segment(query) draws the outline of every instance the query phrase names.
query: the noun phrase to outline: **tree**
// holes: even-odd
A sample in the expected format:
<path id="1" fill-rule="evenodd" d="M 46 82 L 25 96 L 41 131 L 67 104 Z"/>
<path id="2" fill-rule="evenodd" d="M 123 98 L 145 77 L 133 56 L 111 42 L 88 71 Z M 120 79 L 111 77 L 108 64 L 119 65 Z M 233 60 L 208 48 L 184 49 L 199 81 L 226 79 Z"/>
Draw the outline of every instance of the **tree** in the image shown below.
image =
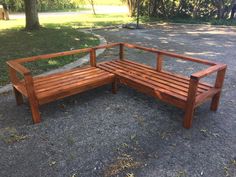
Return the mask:
<path id="1" fill-rule="evenodd" d="M 94 4 L 94 0 L 88 0 L 92 7 L 93 13 L 95 16 L 96 14 Z"/>
<path id="2" fill-rule="evenodd" d="M 236 0 L 232 0 L 232 1 L 231 7 L 232 6 L 230 18 L 231 19 L 235 18 L 234 17 L 235 12 L 236 14 Z"/>
<path id="3" fill-rule="evenodd" d="M 26 21 L 26 25 L 25 29 L 28 30 L 38 30 L 40 27 L 38 15 L 37 6 L 37 0 L 24 0 L 25 4 L 25 9 Z"/>

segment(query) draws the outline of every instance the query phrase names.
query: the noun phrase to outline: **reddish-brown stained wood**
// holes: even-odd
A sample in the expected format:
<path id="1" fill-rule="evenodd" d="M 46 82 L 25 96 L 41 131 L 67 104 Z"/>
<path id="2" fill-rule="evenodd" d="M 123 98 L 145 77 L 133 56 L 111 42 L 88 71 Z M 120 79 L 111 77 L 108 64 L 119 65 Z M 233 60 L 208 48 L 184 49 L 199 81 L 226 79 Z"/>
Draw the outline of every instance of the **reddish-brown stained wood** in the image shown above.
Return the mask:
<path id="1" fill-rule="evenodd" d="M 92 48 L 90 52 L 90 64 L 92 67 L 96 67 L 96 52 L 94 48 Z"/>
<path id="2" fill-rule="evenodd" d="M 31 62 L 44 59 L 48 59 L 60 57 L 64 56 L 73 55 L 86 52 L 90 52 L 91 50 L 91 48 L 85 48 L 83 49 L 73 50 L 69 51 L 56 53 L 50 54 L 41 55 L 37 56 L 30 57 L 18 59 L 16 60 L 12 60 L 17 62 L 19 63 L 22 63 Z"/>
<path id="3" fill-rule="evenodd" d="M 225 64 L 219 64 L 212 66 L 206 69 L 193 74 L 191 76 L 196 78 L 199 79 L 200 79 L 209 75 L 215 72 L 223 69 L 227 67 L 226 66 Z"/>
<path id="4" fill-rule="evenodd" d="M 183 82 L 183 83 L 187 83 L 189 86 L 189 82 L 190 78 L 182 75 L 176 74 L 171 73 L 166 71 L 162 71 L 162 72 L 157 73 L 161 75 L 164 74 L 166 78 L 167 76 L 168 78 Z M 147 72 L 155 73 L 156 75 L 156 70 L 155 72 L 154 68 L 150 67 L 146 65 L 134 62 L 130 60 L 125 59 L 127 60 L 124 61 L 135 65 L 137 66 L 135 67 L 138 67 L 146 72 Z M 210 88 L 208 87 L 213 87 L 211 85 L 203 82 L 201 82 L 199 86 L 201 88 L 207 90 Z"/>
<path id="5" fill-rule="evenodd" d="M 163 59 L 163 55 L 159 53 L 157 55 L 157 64 L 156 68 L 158 72 L 161 72 L 162 70 Z"/>
<path id="6" fill-rule="evenodd" d="M 149 48 L 136 45 L 132 44 L 129 44 L 125 43 L 124 46 L 130 48 L 143 50 L 149 52 L 156 53 L 160 53 L 167 56 L 175 58 L 177 58 L 190 61 L 204 64 L 209 65 L 214 65 L 217 63 L 197 58 L 190 57 L 183 55 L 178 54 L 165 51 L 152 48 Z"/>
<path id="7" fill-rule="evenodd" d="M 28 97 L 32 113 L 33 121 L 34 123 L 38 123 L 41 121 L 39 109 L 39 105 L 43 104 L 82 92 L 107 84 L 112 84 L 112 92 L 117 93 L 117 83 L 124 84 L 139 91 L 173 105 L 184 110 L 185 111 L 184 122 L 184 127 L 189 129 L 192 125 L 193 114 L 195 108 L 207 100 L 212 98 L 211 110 L 217 110 L 226 70 L 226 65 L 200 59 L 177 54 L 150 48 L 124 43 L 113 43 L 105 45 L 89 48 L 51 54 L 37 56 L 10 61 L 7 62 L 9 69 L 9 73 L 15 94 L 17 103 L 20 104 L 24 101 L 22 95 Z M 71 70 L 44 76 L 32 77 L 29 70 L 20 63 L 30 62 L 38 60 L 52 58 L 69 55 L 73 55 L 82 52 L 90 52 L 90 67 L 76 68 Z M 192 74 L 190 78 L 162 70 L 162 64 L 164 56 L 181 59 L 204 64 L 212 66 L 204 70 Z M 125 59 L 124 58 L 124 47 L 143 50 L 157 54 L 157 64 L 156 68 Z M 98 49 L 115 47 L 119 45 L 119 60 L 99 63 L 96 67 L 96 50 Z M 217 78 L 214 86 L 198 80 L 215 72 L 217 72 Z M 17 77 L 17 72 L 24 76 L 24 80 L 19 80 Z"/>
<path id="8" fill-rule="evenodd" d="M 119 55 L 119 59 L 122 60 L 124 59 L 124 44 L 122 42 L 120 45 Z"/>
<path id="9" fill-rule="evenodd" d="M 36 96 L 33 82 L 33 78 L 31 76 L 27 75 L 26 77 L 25 75 L 25 83 L 28 97 L 31 109 L 33 121 L 35 123 L 40 123 L 41 121 L 41 119 L 39 109 L 39 105 L 38 100 Z"/>
<path id="10" fill-rule="evenodd" d="M 18 77 L 17 78 L 17 74 L 16 72 L 13 68 L 9 66 L 8 68 L 9 70 L 9 75 L 10 79 L 13 84 L 18 84 L 20 81 Z M 13 85 L 13 89 L 15 96 L 17 105 L 21 105 L 23 102 L 23 97 L 21 93 L 22 92 L 19 92 Z"/>
<path id="11" fill-rule="evenodd" d="M 164 89 L 180 95 L 187 97 L 187 89 L 186 91 L 182 91 L 184 90 L 173 88 L 176 86 L 172 87 L 171 85 L 164 84 L 166 83 L 159 79 L 157 80 L 156 78 L 156 81 L 153 77 L 149 77 L 146 75 L 141 75 L 137 72 L 130 70 L 111 62 L 108 62 L 106 66 L 106 67 L 115 69 L 117 72 L 125 74 L 131 76 L 133 78 L 137 79 L 146 83 L 146 84 L 150 84 L 154 89 Z"/>
<path id="12" fill-rule="evenodd" d="M 217 72 L 217 75 L 215 84 L 215 88 L 220 89 L 220 90 L 217 94 L 216 93 L 212 99 L 211 105 L 211 109 L 212 111 L 216 111 L 218 109 L 219 103 L 221 92 L 221 90 L 223 86 L 225 76 L 226 70 L 226 66 L 225 68 Z"/>
<path id="13" fill-rule="evenodd" d="M 23 104 L 23 97 L 21 93 L 22 92 L 19 92 L 14 86 L 13 89 L 14 92 L 17 105 L 19 105 Z"/>
<path id="14" fill-rule="evenodd" d="M 188 129 L 189 127 L 190 129 L 192 125 L 193 115 L 195 107 L 195 102 L 197 89 L 198 83 L 200 81 L 196 80 L 198 79 L 192 78 L 190 80 L 190 85 L 189 90 L 188 97 L 185 110 L 184 123 L 183 122 L 184 127 Z"/>
<path id="15" fill-rule="evenodd" d="M 128 65 L 127 62 L 123 62 L 126 64 L 124 64 L 118 61 L 113 61 L 109 63 L 113 63 L 117 66 L 113 66 L 119 69 L 124 69 L 122 70 L 129 72 L 127 71 L 131 71 L 133 72 L 140 77 L 146 78 L 147 79 L 151 81 L 154 81 L 158 83 L 164 84 L 168 86 L 172 87 L 175 89 L 177 89 L 186 92 L 186 96 L 187 95 L 189 86 L 189 82 L 187 83 L 186 84 L 180 81 L 179 82 L 171 79 L 166 78 L 164 74 L 162 75 L 159 74 L 159 72 L 151 73 L 151 74 L 147 72 L 146 71 L 141 69 L 137 69 L 134 65 Z M 201 91 L 206 91 L 199 88 L 198 91 L 199 94 L 203 92 Z"/>
<path id="16" fill-rule="evenodd" d="M 117 93 L 118 82 L 117 79 L 114 79 L 114 82 L 112 84 L 112 93 L 115 94 Z"/>
<path id="17" fill-rule="evenodd" d="M 46 94 L 48 93 L 39 94 L 39 101 L 40 105 L 44 104 L 60 99 L 73 95 L 86 91 L 92 89 L 105 85 L 110 84 L 114 81 L 114 75 L 110 75 L 109 77 L 106 76 L 95 79 L 92 82 L 88 83 L 85 84 L 85 83 L 78 85 L 78 87 L 72 87 L 68 89 L 65 89 L 65 88 L 59 91 L 53 93 Z M 51 94 L 53 95 L 50 95 Z"/>
<path id="18" fill-rule="evenodd" d="M 98 47 L 93 47 L 96 49 L 109 48 L 115 47 L 120 45 L 122 43 L 109 43 L 109 44 L 97 46 Z"/>

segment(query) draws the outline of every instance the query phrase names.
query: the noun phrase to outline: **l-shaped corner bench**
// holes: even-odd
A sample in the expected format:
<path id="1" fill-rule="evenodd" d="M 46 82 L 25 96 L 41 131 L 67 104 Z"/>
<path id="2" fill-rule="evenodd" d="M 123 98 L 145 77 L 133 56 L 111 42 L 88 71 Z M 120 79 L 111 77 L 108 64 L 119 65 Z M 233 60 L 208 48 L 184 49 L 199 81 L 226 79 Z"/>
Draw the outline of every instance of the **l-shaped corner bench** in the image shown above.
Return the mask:
<path id="1" fill-rule="evenodd" d="M 108 84 L 112 84 L 112 92 L 116 94 L 117 88 L 117 84 L 124 84 L 141 92 L 154 97 L 171 104 L 185 111 L 183 126 L 186 128 L 191 128 L 192 124 L 194 109 L 206 101 L 212 98 L 211 105 L 211 110 L 216 111 L 218 106 L 227 66 L 223 64 L 205 60 L 190 57 L 169 52 L 126 43 L 112 43 L 106 45 L 70 51 L 32 57 L 13 60 L 7 62 L 9 69 L 10 77 L 15 95 L 17 104 L 19 105 L 23 103 L 23 95 L 28 98 L 32 113 L 33 122 L 38 124 L 41 120 L 39 109 L 39 105 L 47 103 L 91 89 Z M 76 68 L 71 70 L 45 76 L 38 76 L 32 77 L 31 72 L 22 63 L 37 61 L 35 60 L 48 59 L 76 54 L 89 51 L 90 55 L 90 66 L 80 68 Z M 190 78 L 165 71 L 162 68 L 163 56 L 168 56 L 172 58 L 176 58 L 204 64 L 209 66 L 208 68 L 191 75 Z M 129 60 L 124 58 L 124 47 L 142 50 L 156 54 L 156 58 L 157 64 L 155 68 Z M 96 50 L 103 48 L 111 48 L 113 47 L 119 47 L 119 59 L 97 63 L 96 60 Z M 204 82 L 200 82 L 200 79 L 216 72 L 217 72 L 216 80 L 214 86 Z M 23 76 L 23 81 L 17 77 L 17 72 Z"/>

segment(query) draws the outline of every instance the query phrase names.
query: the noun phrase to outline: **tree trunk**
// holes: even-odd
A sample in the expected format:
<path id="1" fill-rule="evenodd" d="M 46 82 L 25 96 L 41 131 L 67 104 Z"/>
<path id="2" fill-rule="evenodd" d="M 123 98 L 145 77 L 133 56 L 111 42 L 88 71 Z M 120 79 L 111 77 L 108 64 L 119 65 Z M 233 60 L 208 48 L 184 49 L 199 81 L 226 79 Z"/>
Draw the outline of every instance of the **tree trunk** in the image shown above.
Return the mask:
<path id="1" fill-rule="evenodd" d="M 28 30 L 38 30 L 40 27 L 38 15 L 37 8 L 37 0 L 24 0 L 25 4 L 25 9 L 26 21 L 26 25 L 25 29 Z"/>
<path id="2" fill-rule="evenodd" d="M 134 16 L 135 14 L 136 4 L 137 6 L 137 0 L 127 0 L 127 4 L 129 11 L 129 16 Z"/>
<path id="3" fill-rule="evenodd" d="M 231 5 L 231 12 L 230 19 L 233 19 L 236 12 L 236 0 L 232 0 Z"/>
<path id="4" fill-rule="evenodd" d="M 193 8 L 192 15 L 195 20 L 198 16 L 199 10 L 199 2 L 198 4 L 199 1 L 198 0 L 194 0 L 193 3 Z"/>
<path id="5" fill-rule="evenodd" d="M 225 18 L 224 17 L 225 9 L 225 5 L 224 0 L 217 0 L 217 1 L 218 15 L 217 15 L 219 19 Z"/>
<path id="6" fill-rule="evenodd" d="M 94 0 L 90 0 L 90 3 L 92 7 L 93 13 L 95 16 L 96 14 L 96 13 L 94 5 Z"/>

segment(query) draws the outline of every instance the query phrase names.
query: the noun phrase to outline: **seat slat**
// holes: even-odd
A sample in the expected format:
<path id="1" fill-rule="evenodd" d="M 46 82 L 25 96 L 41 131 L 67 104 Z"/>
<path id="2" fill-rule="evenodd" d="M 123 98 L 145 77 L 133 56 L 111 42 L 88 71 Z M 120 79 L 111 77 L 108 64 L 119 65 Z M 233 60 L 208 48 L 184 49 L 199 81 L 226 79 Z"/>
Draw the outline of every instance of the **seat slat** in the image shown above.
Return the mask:
<path id="1" fill-rule="evenodd" d="M 154 85 L 151 84 L 140 79 L 139 78 L 128 75 L 125 73 L 120 72 L 113 68 L 108 65 L 99 64 L 98 66 L 100 67 L 100 68 L 113 73 L 115 74 L 119 77 L 120 76 L 129 80 L 131 80 L 135 82 L 150 88 L 150 91 L 151 89 L 153 93 L 155 93 L 155 89 Z M 161 88 L 159 88 L 160 91 L 169 95 L 172 95 L 178 99 L 186 101 L 187 97 L 165 89 Z"/>
<path id="2" fill-rule="evenodd" d="M 100 69 L 96 68 L 87 68 L 83 69 L 78 68 L 74 69 L 73 70 L 60 73 L 51 74 L 46 76 L 42 76 L 34 77 L 34 80 L 37 81 L 37 85 L 46 83 L 51 82 L 54 80 L 58 81 L 58 78 L 68 77 L 69 76 L 73 76 L 75 75 L 88 73 L 93 71 L 97 71 Z"/>
<path id="3" fill-rule="evenodd" d="M 189 84 L 190 77 L 189 79 L 188 77 L 176 74 L 174 74 L 164 71 L 166 72 L 157 72 L 160 74 L 164 74 L 165 77 L 171 78 L 185 83 Z M 148 66 L 144 64 L 137 63 L 130 60 L 123 60 L 124 62 L 133 64 L 140 67 L 142 69 L 149 72 L 156 73 L 157 71 L 153 69 L 154 68 Z M 200 82 L 199 87 L 200 88 L 205 89 L 203 90 L 207 90 L 212 87 L 212 86 L 206 83 L 202 82 Z"/>
<path id="4" fill-rule="evenodd" d="M 179 90 L 184 91 L 187 95 L 189 86 L 186 84 L 173 80 L 166 78 L 165 77 L 158 74 L 151 74 L 144 71 L 128 65 L 126 65 L 120 62 L 116 61 L 115 61 L 111 63 L 113 63 L 121 67 L 122 67 L 127 70 L 131 70 L 135 71 L 137 75 L 141 76 L 150 80 L 164 84 Z M 199 89 L 198 90 L 198 94 L 199 94 L 203 91 Z"/>
<path id="5" fill-rule="evenodd" d="M 142 81 L 151 85 L 155 90 L 164 89 L 180 95 L 187 97 L 187 91 L 183 91 L 179 89 L 176 89 L 167 85 L 161 83 L 157 81 L 151 79 L 146 76 L 146 78 L 145 78 L 139 74 L 141 73 L 136 72 L 132 70 L 129 70 L 124 67 L 120 67 L 120 66 L 111 62 L 108 62 L 105 66 L 107 67 L 114 68 L 114 70 L 119 70 L 118 72 L 129 75 L 132 77 Z"/>
<path id="6" fill-rule="evenodd" d="M 35 87 L 36 93 L 36 94 L 40 94 L 41 92 L 45 92 L 55 90 L 62 89 L 60 88 L 65 87 L 67 86 L 72 87 L 74 83 L 75 84 L 85 81 L 86 82 L 90 82 L 90 80 L 94 79 L 92 78 L 97 78 L 108 74 L 104 72 L 101 72 L 97 73 L 93 73 L 89 76 L 81 77 L 73 77 L 65 79 L 60 82 L 57 82 L 57 84 L 51 85 L 52 84 L 48 85 L 44 85 L 44 87 L 41 86 L 40 88 Z"/>
<path id="7" fill-rule="evenodd" d="M 85 78 L 89 76 L 97 74 L 102 74 L 100 73 L 107 74 L 104 71 L 100 70 L 95 70 L 91 71 L 87 71 L 86 73 L 79 73 L 77 74 L 75 73 L 71 75 L 62 76 L 57 78 L 53 78 L 52 80 L 48 80 L 44 82 L 39 82 L 39 84 L 37 79 L 34 80 L 34 85 L 36 90 L 40 90 L 40 89 L 49 87 L 54 86 L 61 85 L 63 83 L 73 80 L 75 81 L 81 79 Z"/>
<path id="8" fill-rule="evenodd" d="M 105 74 L 107 75 L 103 75 L 98 78 L 99 77 L 94 77 L 89 80 L 85 80 L 80 82 L 76 82 L 70 85 L 66 85 L 57 89 L 53 90 L 49 90 L 46 92 L 42 92 L 37 94 L 38 99 L 39 97 L 40 103 L 44 103 L 52 99 L 52 95 L 53 96 L 53 100 L 68 96 L 73 94 L 76 93 L 82 92 L 82 91 L 97 87 L 98 85 L 102 85 L 107 82 L 108 83 L 110 83 L 114 77 L 114 75 L 112 74 Z"/>
<path id="9" fill-rule="evenodd" d="M 118 63 L 120 63 L 125 64 L 125 65 L 133 68 L 133 69 L 146 74 L 156 78 L 161 78 L 161 79 L 166 81 L 170 83 L 173 83 L 177 85 L 182 86 L 188 89 L 189 87 L 189 80 L 188 80 L 185 78 L 175 78 L 174 76 L 170 76 L 169 74 L 161 72 L 150 70 L 146 70 L 141 67 L 125 61 L 118 61 Z M 206 88 L 204 85 L 203 89 L 199 84 L 198 91 L 200 94 L 203 91 L 205 91 L 209 89 L 209 87 Z"/>

